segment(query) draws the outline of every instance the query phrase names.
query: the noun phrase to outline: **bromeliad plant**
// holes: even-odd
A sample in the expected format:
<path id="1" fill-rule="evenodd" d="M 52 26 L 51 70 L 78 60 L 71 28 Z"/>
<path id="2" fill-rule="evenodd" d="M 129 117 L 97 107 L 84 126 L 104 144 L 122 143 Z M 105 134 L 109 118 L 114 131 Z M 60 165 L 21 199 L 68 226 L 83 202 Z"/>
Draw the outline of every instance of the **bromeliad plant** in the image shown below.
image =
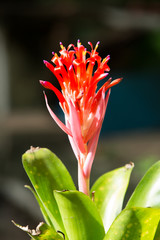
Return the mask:
<path id="1" fill-rule="evenodd" d="M 32 148 L 23 155 L 23 165 L 31 181 L 34 188 L 27 186 L 34 194 L 38 202 L 46 223 L 40 223 L 35 230 L 31 230 L 27 227 L 17 226 L 28 233 L 32 239 L 37 240 L 131 240 L 156 240 L 160 239 L 160 161 L 152 166 L 140 182 L 123 210 L 122 209 L 124 197 L 126 192 L 133 167 L 133 162 L 122 167 L 107 173 L 100 177 L 93 185 L 90 190 L 90 173 L 96 150 L 100 132 L 108 102 L 111 87 L 119 83 L 121 78 L 114 80 L 110 78 L 97 90 L 97 85 L 99 81 L 106 77 L 110 69 L 108 65 L 109 56 L 102 60 L 97 51 L 99 43 L 94 48 L 90 42 L 91 49 L 90 53 L 78 40 L 77 46 L 69 45 L 67 49 L 61 44 L 60 57 L 55 53 L 52 59 L 53 64 L 44 61 L 45 65 L 51 70 L 58 80 L 61 88 L 61 92 L 49 82 L 45 81 L 39 81 L 43 86 L 53 91 L 58 98 L 65 117 L 65 124 L 60 121 L 49 106 L 46 94 L 44 93 L 46 105 L 50 114 L 55 121 L 68 136 L 73 150 L 78 162 L 78 185 L 79 189 L 77 190 L 69 173 L 66 168 L 57 156 L 47 149 L 43 148 Z"/>
<path id="2" fill-rule="evenodd" d="M 78 179 L 79 191 L 89 195 L 89 184 L 91 167 L 95 154 L 99 136 L 107 105 L 110 93 L 110 88 L 120 82 L 122 78 L 111 81 L 111 77 L 96 93 L 98 82 L 107 76 L 109 71 L 108 61 L 110 57 L 108 56 L 101 62 L 101 58 L 96 51 L 99 43 L 98 42 L 94 50 L 91 43 L 89 42 L 91 46 L 91 52 L 87 52 L 86 48 L 78 40 L 77 47 L 69 45 L 67 49 L 60 43 L 61 48 L 60 57 L 55 53 L 51 61 L 55 64 L 55 67 L 47 61 L 44 61 L 45 65 L 54 73 L 58 80 L 62 90 L 62 93 L 57 90 L 50 82 L 40 81 L 40 82 L 44 87 L 54 91 L 58 98 L 62 109 L 64 113 L 66 125 L 61 122 L 51 110 L 48 104 L 46 94 L 45 97 L 47 107 L 52 117 L 63 130 L 68 134 L 71 145 L 78 162 Z M 98 66 L 93 76 L 93 69 L 96 63 Z M 85 58 L 88 53 L 89 57 Z M 106 97 L 105 94 L 108 89 Z"/>

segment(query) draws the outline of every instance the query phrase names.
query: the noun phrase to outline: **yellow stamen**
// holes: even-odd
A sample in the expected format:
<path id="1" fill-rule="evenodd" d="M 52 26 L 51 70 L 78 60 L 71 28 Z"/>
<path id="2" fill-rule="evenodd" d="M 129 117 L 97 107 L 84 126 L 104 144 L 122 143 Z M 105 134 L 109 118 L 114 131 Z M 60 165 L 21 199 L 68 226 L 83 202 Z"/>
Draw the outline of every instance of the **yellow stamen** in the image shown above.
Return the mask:
<path id="1" fill-rule="evenodd" d="M 98 41 L 96 45 L 94 50 L 96 51 L 98 47 L 100 42 Z"/>
<path id="2" fill-rule="evenodd" d="M 107 57 L 105 57 L 102 61 L 102 63 L 105 63 L 107 59 Z"/>
<path id="3" fill-rule="evenodd" d="M 64 47 L 62 43 L 63 42 L 60 42 L 60 46 L 63 51 Z"/>

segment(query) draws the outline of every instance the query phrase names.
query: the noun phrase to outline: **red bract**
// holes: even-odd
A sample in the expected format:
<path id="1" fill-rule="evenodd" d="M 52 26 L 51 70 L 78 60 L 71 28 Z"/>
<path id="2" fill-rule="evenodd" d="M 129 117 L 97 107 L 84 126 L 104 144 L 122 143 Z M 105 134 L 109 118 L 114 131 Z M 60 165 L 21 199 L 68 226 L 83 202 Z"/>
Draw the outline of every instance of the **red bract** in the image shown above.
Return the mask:
<path id="1" fill-rule="evenodd" d="M 101 88 L 97 91 L 97 86 L 98 82 L 106 77 L 110 69 L 108 65 L 109 56 L 102 60 L 97 51 L 99 43 L 97 43 L 94 49 L 91 43 L 87 43 L 91 46 L 91 51 L 89 51 L 78 41 L 76 46 L 70 44 L 67 49 L 60 43 L 61 48 L 59 57 L 56 53 L 51 60 L 53 64 L 46 61 L 44 61 L 45 65 L 51 70 L 58 80 L 61 88 L 61 92 L 49 82 L 45 81 L 39 81 L 43 86 L 53 91 L 56 95 L 58 99 L 65 116 L 65 124 L 61 122 L 57 116 L 53 112 L 49 106 L 46 95 L 45 96 L 46 105 L 50 114 L 52 117 L 62 130 L 68 134 L 71 145 L 78 162 L 79 170 L 79 190 L 89 195 L 89 181 L 91 169 L 97 146 L 99 136 L 107 105 L 110 93 L 110 88 L 120 82 L 121 78 L 112 81 L 111 78 L 103 84 Z M 96 69 L 93 68 L 97 65 Z"/>

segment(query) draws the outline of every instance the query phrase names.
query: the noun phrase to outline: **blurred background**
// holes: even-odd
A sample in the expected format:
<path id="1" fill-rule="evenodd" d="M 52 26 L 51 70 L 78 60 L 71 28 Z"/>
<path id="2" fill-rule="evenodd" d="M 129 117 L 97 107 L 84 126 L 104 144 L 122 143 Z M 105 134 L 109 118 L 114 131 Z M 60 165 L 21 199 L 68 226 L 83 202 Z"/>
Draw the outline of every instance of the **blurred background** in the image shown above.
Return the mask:
<path id="1" fill-rule="evenodd" d="M 133 172 L 127 196 L 129 196 L 134 187 L 150 166 L 160 158 L 160 77 L 159 73 L 160 57 L 160 4 L 158 0 L 80 0 L 57 1 L 53 0 L 30 0 L 12 1 L 6 0 L 0 2 L 0 235 L 2 240 L 19 239 L 29 239 L 26 234 L 17 229 L 11 222 L 12 218 L 18 223 L 24 225 L 29 224 L 32 229 L 42 220 L 41 214 L 33 195 L 23 186 L 30 183 L 21 164 L 21 155 L 31 146 L 49 147 L 65 163 L 77 184 L 77 163 L 71 149 L 66 135 L 58 127 L 49 115 L 45 106 L 42 89 L 39 83 L 39 79 L 51 81 L 58 87 L 57 81 L 50 71 L 43 64 L 43 59 L 50 61 L 53 51 L 58 53 L 60 40 L 66 46 L 71 43 L 76 44 L 78 38 L 89 49 L 87 42 L 91 41 L 94 45 L 100 40 L 99 50 L 100 56 L 104 57 L 110 54 L 112 59 L 108 62 L 111 69 L 109 77 L 123 77 L 123 81 L 118 85 L 113 87 L 92 171 L 91 183 L 103 173 L 126 164 L 131 161 L 135 163 L 135 168 Z M 62 117 L 56 97 L 51 92 L 46 91 L 50 104 L 58 116 Z"/>

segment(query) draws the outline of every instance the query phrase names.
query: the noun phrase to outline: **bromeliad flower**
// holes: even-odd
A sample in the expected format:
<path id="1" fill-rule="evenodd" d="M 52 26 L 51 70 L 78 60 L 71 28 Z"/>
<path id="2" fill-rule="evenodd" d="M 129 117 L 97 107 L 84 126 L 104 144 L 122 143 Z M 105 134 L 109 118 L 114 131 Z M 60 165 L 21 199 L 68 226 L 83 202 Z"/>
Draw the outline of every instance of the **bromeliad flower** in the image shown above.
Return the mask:
<path id="1" fill-rule="evenodd" d="M 60 43 L 61 50 L 60 51 L 60 56 L 53 53 L 52 64 L 44 60 L 45 65 L 51 70 L 58 80 L 61 88 L 61 92 L 49 82 L 45 81 L 39 81 L 43 86 L 51 90 L 55 93 L 59 100 L 60 105 L 65 115 L 65 124 L 61 122 L 48 105 L 47 97 L 44 92 L 46 105 L 51 116 L 63 131 L 68 134 L 71 145 L 78 162 L 78 178 L 79 190 L 89 195 L 89 182 L 91 169 L 97 146 L 99 136 L 105 113 L 110 93 L 110 88 L 120 82 L 122 78 L 119 78 L 113 81 L 110 77 L 102 86 L 98 91 L 97 88 L 99 81 L 105 78 L 110 70 L 108 63 L 110 57 L 108 56 L 102 60 L 97 51 L 99 41 L 96 45 L 94 49 L 91 43 L 87 43 L 92 47 L 90 52 L 78 41 L 76 46 L 70 44 L 67 49 Z M 94 70 L 95 64 L 97 67 L 95 71 Z"/>

